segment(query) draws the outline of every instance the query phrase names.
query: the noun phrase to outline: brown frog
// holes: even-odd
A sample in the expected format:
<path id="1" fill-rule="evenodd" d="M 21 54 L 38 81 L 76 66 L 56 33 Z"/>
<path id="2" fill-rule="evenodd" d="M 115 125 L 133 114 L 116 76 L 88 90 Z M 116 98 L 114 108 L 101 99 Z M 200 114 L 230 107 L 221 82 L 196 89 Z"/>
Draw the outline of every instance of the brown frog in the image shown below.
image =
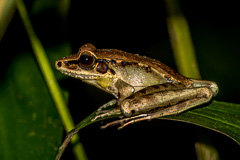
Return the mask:
<path id="1" fill-rule="evenodd" d="M 191 108 L 210 101 L 212 97 L 217 95 L 218 91 L 217 83 L 210 81 L 190 79 L 183 76 L 159 61 L 143 56 L 136 54 L 132 54 L 116 49 L 97 49 L 91 44 L 85 44 L 80 48 L 78 53 L 60 59 L 56 61 L 56 68 L 64 74 L 81 80 L 87 83 L 95 86 L 113 95 L 116 99 L 109 102 L 99 108 L 97 116 L 93 120 L 93 121 L 101 117 L 108 116 L 115 114 L 123 114 L 126 118 L 114 121 L 104 126 L 105 127 L 116 124 L 122 124 L 122 127 L 134 122 L 157 118 L 168 115 L 178 114 Z M 115 104 L 117 106 L 113 109 L 105 109 Z"/>

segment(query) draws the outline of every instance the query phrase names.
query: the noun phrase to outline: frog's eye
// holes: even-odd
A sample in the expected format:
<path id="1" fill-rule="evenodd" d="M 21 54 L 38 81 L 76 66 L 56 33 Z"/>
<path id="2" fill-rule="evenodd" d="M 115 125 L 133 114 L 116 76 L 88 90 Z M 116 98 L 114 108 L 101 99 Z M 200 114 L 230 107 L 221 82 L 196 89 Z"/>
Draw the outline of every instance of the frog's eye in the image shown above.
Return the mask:
<path id="1" fill-rule="evenodd" d="M 92 68 L 95 62 L 95 57 L 89 52 L 83 52 L 80 57 L 78 61 L 79 61 L 79 65 L 84 68 Z"/>

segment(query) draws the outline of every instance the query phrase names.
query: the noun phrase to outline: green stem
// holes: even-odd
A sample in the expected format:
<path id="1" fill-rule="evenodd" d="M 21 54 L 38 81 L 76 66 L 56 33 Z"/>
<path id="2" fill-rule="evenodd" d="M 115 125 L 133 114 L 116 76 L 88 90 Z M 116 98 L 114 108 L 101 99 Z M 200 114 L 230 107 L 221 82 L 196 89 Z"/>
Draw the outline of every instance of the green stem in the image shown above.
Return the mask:
<path id="1" fill-rule="evenodd" d="M 165 0 L 166 7 L 168 12 L 167 22 L 168 26 L 168 30 L 174 55 L 178 70 L 183 76 L 199 79 L 201 79 L 200 73 L 198 68 L 197 61 L 193 44 L 188 24 L 186 19 L 182 13 L 181 10 L 179 3 L 177 0 Z M 216 149 L 212 146 L 205 143 L 200 143 L 203 145 L 198 145 L 198 143 L 195 144 L 197 144 L 195 148 L 197 153 L 198 153 L 198 158 L 200 157 L 203 159 L 208 159 L 206 153 L 211 153 L 212 154 L 217 156 L 215 157 L 218 157 L 218 153 Z M 205 152 L 201 152 L 199 151 L 204 150 Z"/>
<path id="2" fill-rule="evenodd" d="M 168 12 L 167 22 L 168 26 L 168 30 L 174 55 L 177 66 L 178 69 L 181 74 L 187 77 L 195 78 L 197 79 L 201 79 L 201 78 L 198 67 L 197 62 L 195 55 L 195 52 L 191 37 L 190 32 L 187 21 L 183 14 L 182 15 L 181 10 L 179 6 L 178 1 L 174 0 L 165 0 L 166 7 Z"/>
<path id="3" fill-rule="evenodd" d="M 22 0 L 17 0 L 16 2 L 18 10 L 24 24 L 30 40 L 33 50 L 34 53 L 38 62 L 43 75 L 50 92 L 50 93 L 58 111 L 64 126 L 64 127 L 67 133 L 68 132 L 74 128 L 74 123 L 70 113 L 65 102 L 59 86 L 53 72 L 46 54 L 45 50 L 36 34 L 30 21 L 29 18 L 26 8 Z M 72 138 L 71 143 L 74 144 L 73 149 L 73 151 L 77 159 L 82 160 L 86 160 L 87 158 L 83 147 L 79 140 L 79 136 L 76 134 L 77 135 Z"/>

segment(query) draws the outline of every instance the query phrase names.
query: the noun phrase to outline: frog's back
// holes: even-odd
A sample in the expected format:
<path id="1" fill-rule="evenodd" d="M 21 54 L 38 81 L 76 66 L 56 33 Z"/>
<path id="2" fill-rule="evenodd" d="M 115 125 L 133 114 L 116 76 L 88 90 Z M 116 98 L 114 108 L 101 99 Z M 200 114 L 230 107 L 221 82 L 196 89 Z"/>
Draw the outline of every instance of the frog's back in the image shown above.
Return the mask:
<path id="1" fill-rule="evenodd" d="M 174 70 L 166 65 L 157 60 L 135 54 L 128 53 L 120 50 L 114 49 L 97 49 L 96 54 L 99 60 L 100 59 L 104 59 L 109 60 L 113 67 L 115 67 L 115 68 L 117 72 L 119 71 L 118 75 L 121 74 L 121 77 L 125 78 L 124 80 L 128 81 L 128 83 L 133 80 L 133 84 L 135 80 L 138 84 L 145 83 L 146 83 L 150 85 L 166 83 L 181 83 L 185 85 L 186 86 L 190 86 L 191 84 L 191 80 L 179 74 Z M 123 69 L 125 69 L 125 72 L 122 72 Z M 137 82 L 138 81 L 143 81 L 141 82 Z"/>

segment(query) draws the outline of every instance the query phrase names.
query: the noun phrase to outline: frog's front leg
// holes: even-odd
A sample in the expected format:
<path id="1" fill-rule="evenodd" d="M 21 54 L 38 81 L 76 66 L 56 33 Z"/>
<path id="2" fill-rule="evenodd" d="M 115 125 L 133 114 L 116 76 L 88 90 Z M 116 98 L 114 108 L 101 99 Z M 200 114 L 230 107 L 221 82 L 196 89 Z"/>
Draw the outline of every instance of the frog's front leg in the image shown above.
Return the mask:
<path id="1" fill-rule="evenodd" d="M 178 114 L 184 111 L 204 103 L 206 103 L 211 99 L 213 94 L 211 89 L 207 87 L 200 87 L 198 88 L 188 88 L 180 90 L 168 91 L 163 91 L 157 92 L 153 94 L 148 94 L 144 95 L 137 98 L 130 97 L 130 100 L 126 99 L 127 103 L 123 101 L 123 106 L 125 103 L 127 104 L 126 106 L 121 108 L 123 113 L 131 116 L 134 112 L 140 115 L 134 116 L 133 116 L 129 118 L 122 119 L 115 121 L 112 122 L 102 127 L 103 128 L 105 128 L 112 125 L 121 124 L 122 126 L 118 128 L 122 128 L 129 124 L 145 120 L 148 120 L 158 118 L 169 115 Z M 160 110 L 156 111 L 157 112 L 149 113 L 145 111 L 150 111 L 155 108 L 159 108 L 160 106 Z M 149 100 L 148 104 L 144 102 L 148 101 L 146 100 Z M 157 105 L 156 106 L 156 102 L 161 103 Z M 173 90 L 174 88 L 171 87 Z M 157 99 L 155 98 L 158 97 Z M 143 113 L 148 113 L 146 114 Z"/>
<path id="2" fill-rule="evenodd" d="M 114 99 L 110 101 L 99 107 L 97 111 L 99 112 L 105 109 L 106 109 L 111 106 L 115 105 L 117 101 L 118 100 Z"/>
<path id="3" fill-rule="evenodd" d="M 96 113 L 96 116 L 95 117 L 91 119 L 91 121 L 95 121 L 100 118 L 107 117 L 114 115 L 121 115 L 121 112 L 120 107 L 116 107 L 111 109 L 107 109 L 107 108 L 116 104 L 117 100 L 115 99 L 112 100 L 105 104 L 100 107 L 99 108 Z"/>
<path id="4" fill-rule="evenodd" d="M 122 114 L 120 109 L 120 105 L 123 99 L 124 99 L 133 93 L 134 93 L 134 87 L 125 82 L 119 79 L 115 84 L 115 87 L 118 88 L 118 96 L 116 101 L 116 99 L 112 100 L 107 103 L 103 105 L 97 110 L 96 115 L 92 120 L 93 121 L 94 121 L 100 118 L 107 117 L 114 115 L 120 115 Z M 113 104 L 117 104 L 116 108 L 105 110 L 102 109 L 105 109 L 110 106 L 115 105 Z"/>
<path id="5" fill-rule="evenodd" d="M 119 108 L 107 109 L 107 108 L 112 106 L 116 104 L 117 100 L 115 99 L 112 100 L 99 107 L 96 113 L 96 116 L 90 121 L 95 121 L 100 118 L 101 118 L 115 114 L 116 114 L 121 111 L 120 110 Z"/>

